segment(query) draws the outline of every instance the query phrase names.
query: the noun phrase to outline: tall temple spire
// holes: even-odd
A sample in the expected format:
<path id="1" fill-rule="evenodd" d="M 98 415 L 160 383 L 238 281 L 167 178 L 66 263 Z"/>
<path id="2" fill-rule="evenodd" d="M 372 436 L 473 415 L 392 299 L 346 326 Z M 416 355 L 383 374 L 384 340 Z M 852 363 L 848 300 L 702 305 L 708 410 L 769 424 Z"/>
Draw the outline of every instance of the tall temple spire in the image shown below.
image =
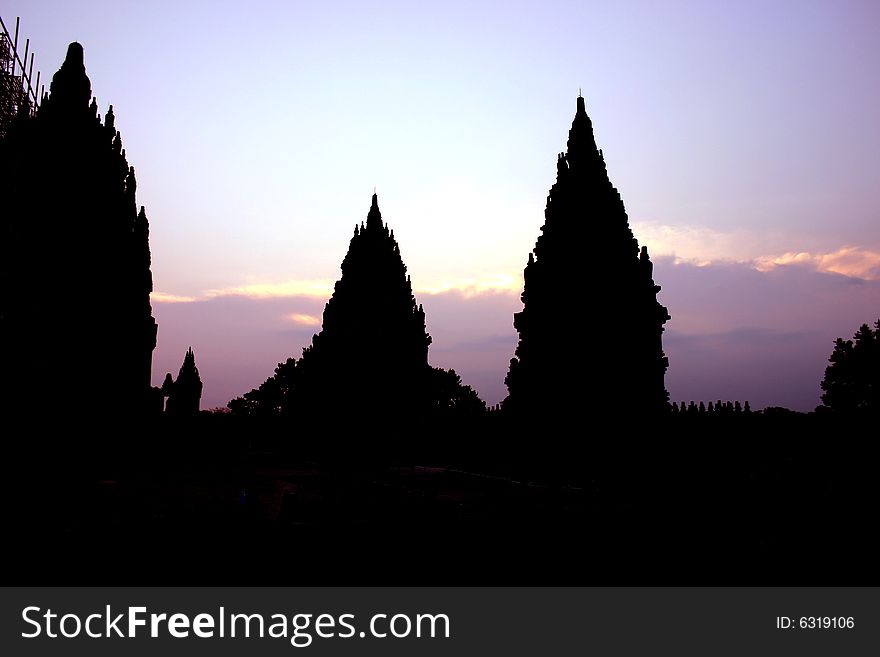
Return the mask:
<path id="1" fill-rule="evenodd" d="M 52 79 L 50 91 L 34 117 L 19 122 L 3 141 L 0 175 L 16 193 L 8 198 L 2 220 L 3 238 L 0 242 L 0 348 L 7 380 L 16 382 L 0 396 L 13 410 L 51 409 L 58 417 L 77 414 L 138 416 L 159 410 L 161 398 L 151 387 L 151 362 L 157 331 L 150 304 L 151 279 L 147 214 L 138 212 L 134 169 L 127 163 L 112 108 L 101 124 L 84 64 L 83 47 L 71 42 L 65 60 Z M 85 367 L 75 371 L 63 365 L 102 353 L 114 354 L 112 377 L 100 368 Z M 101 295 L 82 295 L 84 289 L 101 290 Z M 48 303 L 45 290 L 52 290 Z"/>
<path id="2" fill-rule="evenodd" d="M 521 337 L 506 380 L 510 392 L 504 407 L 533 416 L 588 405 L 611 410 L 625 408 L 634 413 L 662 412 L 668 399 L 663 381 L 667 364 L 660 339 L 669 313 L 655 298 L 660 288 L 653 283 L 653 269 L 646 249 L 640 249 L 632 233 L 621 197 L 608 178 L 604 159 L 595 142 L 591 120 L 586 113 L 583 97 L 579 95 L 565 154 L 558 156 L 557 179 L 548 196 L 544 225 L 524 272 L 523 310 L 515 315 L 514 324 Z M 585 322 L 576 321 L 577 315 L 585 316 Z M 577 313 L 570 309 L 578 303 Z"/>

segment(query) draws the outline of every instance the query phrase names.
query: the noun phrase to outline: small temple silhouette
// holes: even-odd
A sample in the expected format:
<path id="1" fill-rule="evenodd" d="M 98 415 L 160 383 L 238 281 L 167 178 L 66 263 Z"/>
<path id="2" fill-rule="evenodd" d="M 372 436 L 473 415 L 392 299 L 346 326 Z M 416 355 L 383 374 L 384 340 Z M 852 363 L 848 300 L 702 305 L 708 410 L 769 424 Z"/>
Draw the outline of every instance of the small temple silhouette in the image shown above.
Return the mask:
<path id="1" fill-rule="evenodd" d="M 85 66 L 82 45 L 70 43 L 65 60 L 34 115 L 24 114 L 13 121 L 0 145 L 0 175 L 4 191 L 4 217 L 0 247 L 0 348 L 4 365 L 3 404 L 16 413 L 52 407 L 55 416 L 71 413 L 141 415 L 161 407 L 161 396 L 150 384 L 152 353 L 156 345 L 157 327 L 150 304 L 152 287 L 148 221 L 143 207 L 137 207 L 135 171 L 127 161 L 111 105 L 101 122 Z M 103 357 L 112 359 L 112 367 L 97 361 Z"/>
<path id="2" fill-rule="evenodd" d="M 165 412 L 170 415 L 181 416 L 192 416 L 198 414 L 203 385 L 195 361 L 194 352 L 190 346 L 185 356 L 176 380 L 172 379 L 171 373 L 167 373 L 161 389 L 163 396 L 167 398 L 165 406 Z"/>
<path id="3" fill-rule="evenodd" d="M 523 310 L 513 317 L 520 338 L 505 381 L 510 392 L 503 406 L 506 411 L 538 417 L 571 409 L 579 414 L 591 408 L 605 412 L 624 411 L 641 415 L 663 412 L 669 404 L 664 382 L 668 362 L 662 347 L 663 324 L 670 318 L 666 308 L 656 300 L 660 286 L 653 282 L 653 267 L 645 246 L 640 249 L 630 227 L 621 197 L 609 179 L 602 151 L 597 146 L 583 97 L 579 96 L 566 150 L 557 157 L 557 178 L 548 195 L 542 232 L 524 270 Z"/>

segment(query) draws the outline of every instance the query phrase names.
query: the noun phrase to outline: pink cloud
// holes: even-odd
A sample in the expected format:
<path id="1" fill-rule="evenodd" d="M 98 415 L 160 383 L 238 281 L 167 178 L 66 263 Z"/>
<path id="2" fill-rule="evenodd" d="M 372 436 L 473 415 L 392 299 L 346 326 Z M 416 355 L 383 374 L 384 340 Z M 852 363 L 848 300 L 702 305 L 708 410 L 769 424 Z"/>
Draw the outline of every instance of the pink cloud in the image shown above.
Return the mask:
<path id="1" fill-rule="evenodd" d="M 760 258 L 755 260 L 756 268 L 765 271 L 777 266 L 795 265 L 807 267 L 819 272 L 834 273 L 866 280 L 880 280 L 880 252 L 851 246 L 844 246 L 834 251 L 825 253 L 789 252 L 779 256 Z"/>
<path id="2" fill-rule="evenodd" d="M 777 404 L 808 411 L 818 403 L 819 385 L 834 337 L 851 335 L 858 325 L 880 316 L 880 281 L 830 272 L 851 256 L 860 264 L 859 257 L 844 253 L 817 265 L 815 258 L 796 258 L 758 270 L 753 263 L 715 262 L 698 266 L 667 257 L 656 258 L 655 278 L 663 287 L 659 297 L 672 314 L 663 343 L 671 362 L 666 384 L 674 400 L 748 399 L 755 408 Z M 187 303 L 159 302 L 153 308 L 159 324 L 159 342 L 154 359 L 154 384 L 160 383 L 166 371 L 176 372 L 187 347 L 193 345 L 205 385 L 203 407 L 221 406 L 270 377 L 277 363 L 299 354 L 319 328 L 326 295 L 240 295 L 228 294 Z M 498 402 L 507 394 L 503 380 L 518 340 L 511 319 L 520 306 L 519 289 L 489 288 L 483 290 L 455 289 L 415 295 L 426 309 L 428 329 L 434 339 L 428 354 L 432 365 L 455 369 L 489 404 Z"/>

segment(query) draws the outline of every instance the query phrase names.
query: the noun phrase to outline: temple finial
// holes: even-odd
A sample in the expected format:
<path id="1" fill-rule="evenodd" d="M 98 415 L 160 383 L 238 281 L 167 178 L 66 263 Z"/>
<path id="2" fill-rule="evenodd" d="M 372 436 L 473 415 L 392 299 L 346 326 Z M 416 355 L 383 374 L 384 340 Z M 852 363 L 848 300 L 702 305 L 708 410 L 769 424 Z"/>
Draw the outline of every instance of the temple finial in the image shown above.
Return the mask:
<path id="1" fill-rule="evenodd" d="M 86 74 L 84 64 L 84 55 L 82 46 L 77 41 L 69 44 L 65 59 L 61 67 L 54 75 L 50 87 L 50 95 L 56 103 L 70 108 L 75 107 L 87 108 L 92 97 L 90 80 Z"/>
<path id="2" fill-rule="evenodd" d="M 378 198 L 375 192 L 372 196 L 372 200 L 370 209 L 368 213 L 366 225 L 368 229 L 375 226 L 382 227 L 381 214 L 378 205 Z"/>

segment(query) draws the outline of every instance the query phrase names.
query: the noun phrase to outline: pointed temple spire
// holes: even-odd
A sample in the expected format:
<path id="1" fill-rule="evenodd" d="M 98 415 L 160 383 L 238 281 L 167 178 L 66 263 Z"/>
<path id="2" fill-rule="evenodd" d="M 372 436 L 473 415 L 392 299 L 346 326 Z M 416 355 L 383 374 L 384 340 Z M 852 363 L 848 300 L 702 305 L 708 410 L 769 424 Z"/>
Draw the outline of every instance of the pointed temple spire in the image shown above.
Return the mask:
<path id="1" fill-rule="evenodd" d="M 655 298 L 660 287 L 654 284 L 652 266 L 645 247 L 639 248 L 618 191 L 609 180 L 604 159 L 595 142 L 592 123 L 586 112 L 583 96 L 579 95 L 565 154 L 558 156 L 557 179 L 547 198 L 545 221 L 524 272 L 523 310 L 513 317 L 520 339 L 505 382 L 510 390 L 504 408 L 535 418 L 586 405 L 598 409 L 648 415 L 665 411 L 668 397 L 663 380 L 668 363 L 662 348 L 663 325 L 669 318 L 667 311 Z M 576 313 L 570 310 L 575 303 L 580 307 Z"/>
<path id="2" fill-rule="evenodd" d="M 161 394 L 151 387 L 151 362 L 157 331 L 150 304 L 152 278 L 150 270 L 149 227 L 144 211 L 138 212 L 134 171 L 126 161 L 112 106 L 101 124 L 84 64 L 83 47 L 71 42 L 65 60 L 51 81 L 50 91 L 35 116 L 18 123 L 3 141 L 0 173 L 15 194 L 9 195 L 2 218 L 4 238 L 0 243 L 0 317 L 0 351 L 7 381 L 16 381 L 10 390 L 4 383 L 3 403 L 13 410 L 51 409 L 58 417 L 75 414 L 139 416 L 161 408 Z M 66 363 L 83 362 L 100 352 L 114 354 L 112 375 L 97 367 L 69 368 Z"/>
<path id="3" fill-rule="evenodd" d="M 374 192 L 372 196 L 372 200 L 370 209 L 368 213 L 366 224 L 367 228 L 381 228 L 382 224 L 381 213 L 378 206 L 378 198 L 376 193 Z"/>
<path id="4" fill-rule="evenodd" d="M 312 346 L 305 350 L 300 363 L 304 378 L 300 386 L 303 395 L 312 399 L 311 404 L 320 405 L 325 400 L 340 400 L 369 414 L 391 407 L 404 407 L 414 403 L 430 370 L 427 359 L 430 338 L 425 327 L 424 314 L 418 310 L 397 243 L 382 221 L 377 196 L 374 192 L 365 227 L 353 236 L 342 264 L 342 274 L 324 311 L 322 331 L 314 336 Z"/>
<path id="5" fill-rule="evenodd" d="M 166 374 L 162 389 L 163 394 L 167 396 L 166 411 L 169 415 L 184 416 L 193 416 L 198 414 L 203 385 L 195 361 L 194 351 L 189 347 L 177 377 L 172 383 L 170 373 Z"/>
<path id="6" fill-rule="evenodd" d="M 382 222 L 377 196 L 374 192 L 366 221 L 353 235 L 341 266 L 342 273 L 324 310 L 321 331 L 315 335 L 299 360 L 291 359 L 279 366 L 274 376 L 258 388 L 229 403 L 234 412 L 289 415 L 305 421 L 335 424 L 374 422 L 385 427 L 399 425 L 414 414 L 449 407 L 479 411 L 486 407 L 472 389 L 463 385 L 456 373 L 430 367 L 427 353 L 432 339 L 426 329 L 425 313 L 414 297 L 411 282 L 398 245 L 389 227 Z"/>

